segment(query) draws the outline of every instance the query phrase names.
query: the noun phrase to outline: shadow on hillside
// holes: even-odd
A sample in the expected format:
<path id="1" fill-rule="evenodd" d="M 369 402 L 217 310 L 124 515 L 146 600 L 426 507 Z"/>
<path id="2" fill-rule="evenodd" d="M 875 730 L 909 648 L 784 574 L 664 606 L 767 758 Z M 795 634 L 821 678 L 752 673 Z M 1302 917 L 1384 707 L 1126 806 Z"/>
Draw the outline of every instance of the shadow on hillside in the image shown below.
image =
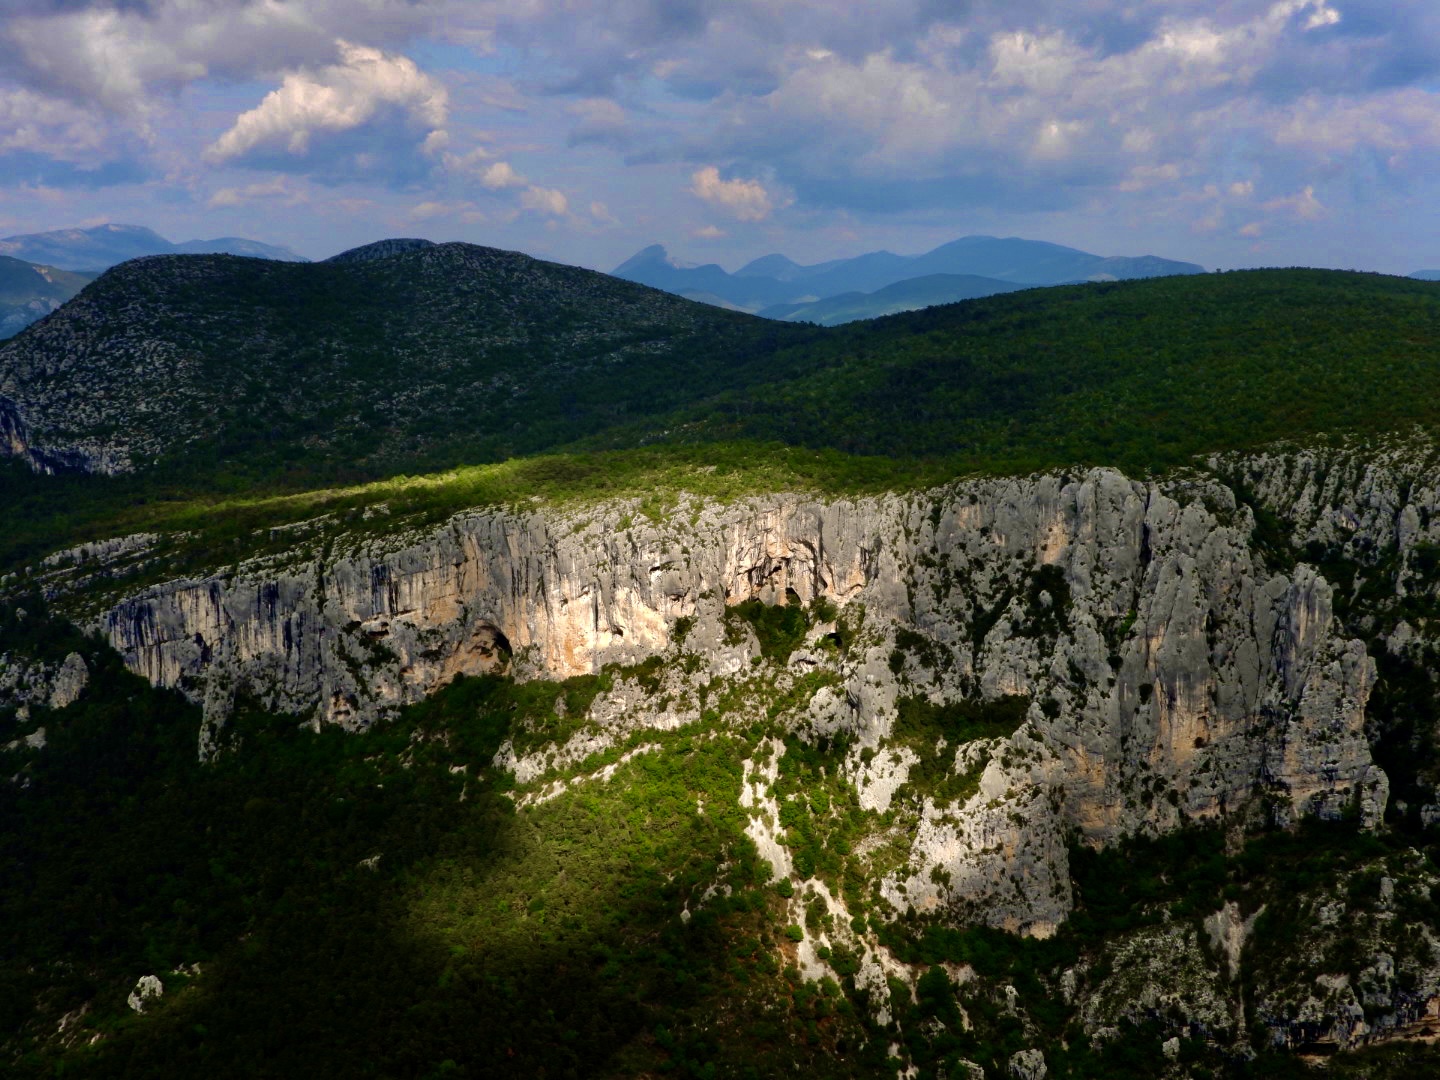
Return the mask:
<path id="1" fill-rule="evenodd" d="M 32 764 L 29 789 L 0 792 L 0 848 L 19 870 L 0 883 L 0 939 L 10 968 L 31 973 L 1 987 L 20 1027 L 38 994 L 51 1010 L 89 1003 L 100 1042 L 60 1053 L 66 1076 L 571 1076 L 630 1072 L 636 1055 L 650 1065 L 671 1056 L 665 1025 L 709 996 L 725 964 L 735 919 L 754 921 L 743 899 L 682 921 L 678 914 L 725 871 L 720 853 L 737 828 L 697 814 L 686 780 L 656 764 L 521 815 L 474 763 L 489 760 L 505 731 L 503 713 L 475 714 L 476 679 L 442 692 L 416 715 L 363 736 L 299 731 L 295 720 L 244 709 L 235 722 L 243 749 L 206 768 L 194 763 L 198 709 L 125 673 L 113 653 L 92 649 L 93 683 L 79 703 L 50 717 L 50 746 Z M 165 1000 L 137 1018 L 122 1003 L 136 977 L 153 972 L 168 981 Z M 31 1060 L 35 1074 L 52 1075 L 58 1062 L 49 1052 Z M 198 960 L 205 970 L 191 980 L 170 973 Z"/>

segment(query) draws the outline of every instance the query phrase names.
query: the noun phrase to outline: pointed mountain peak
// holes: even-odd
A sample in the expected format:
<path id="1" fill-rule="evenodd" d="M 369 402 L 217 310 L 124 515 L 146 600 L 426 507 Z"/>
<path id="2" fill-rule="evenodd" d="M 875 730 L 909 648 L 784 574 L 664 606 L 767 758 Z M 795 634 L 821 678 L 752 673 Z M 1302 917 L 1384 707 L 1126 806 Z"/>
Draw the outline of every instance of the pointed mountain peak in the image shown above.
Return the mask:
<path id="1" fill-rule="evenodd" d="M 645 247 L 619 265 L 611 272 L 613 276 L 623 276 L 627 273 L 649 266 L 659 265 L 672 266 L 673 263 L 663 245 L 656 243 Z"/>

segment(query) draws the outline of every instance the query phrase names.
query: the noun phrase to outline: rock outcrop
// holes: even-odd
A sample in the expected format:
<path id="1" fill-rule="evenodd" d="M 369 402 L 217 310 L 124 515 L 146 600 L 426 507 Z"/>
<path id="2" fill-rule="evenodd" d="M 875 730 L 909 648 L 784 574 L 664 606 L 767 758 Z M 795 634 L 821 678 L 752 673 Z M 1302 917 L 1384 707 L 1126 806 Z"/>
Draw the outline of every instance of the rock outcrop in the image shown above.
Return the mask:
<path id="1" fill-rule="evenodd" d="M 740 601 L 832 600 L 850 631 L 843 656 L 828 662 L 836 685 L 813 696 L 801 730 L 852 737 L 851 776 L 880 803 L 906 778 L 915 753 L 892 742 L 899 701 L 1029 697 L 1024 723 L 1012 736 L 955 747 L 954 774 L 977 773 L 977 791 L 957 806 L 926 801 L 908 866 L 886 879 L 885 896 L 898 908 L 946 910 L 1032 933 L 1049 933 L 1069 909 L 1065 838 L 1076 832 L 1093 844 L 1241 812 L 1263 811 L 1282 823 L 1310 815 L 1380 821 L 1388 780 L 1370 757 L 1364 714 L 1376 673 L 1363 645 L 1338 630 L 1332 585 L 1307 564 L 1277 573 L 1254 550 L 1252 513 L 1225 486 L 1205 480 L 1145 485 L 1103 468 L 1077 475 L 970 481 L 923 494 L 828 502 L 782 495 L 715 507 L 683 501 L 666 522 L 635 521 L 625 504 L 583 513 L 467 512 L 427 535 L 333 541 L 208 578 L 156 586 L 107 610 L 97 624 L 132 669 L 158 685 L 179 687 L 207 708 L 201 752 L 210 752 L 236 694 L 325 723 L 364 728 L 464 672 L 559 678 L 637 662 L 679 646 L 699 660 L 699 681 L 739 677 L 756 650 L 726 643 L 725 609 Z M 698 708 L 635 698 L 625 707 L 631 727 L 671 726 Z"/>
<path id="2" fill-rule="evenodd" d="M 0 654 L 0 706 L 27 710 L 31 705 L 53 709 L 63 708 L 77 701 L 88 682 L 89 671 L 83 657 L 72 651 L 59 663 L 48 663 L 25 657 Z"/>

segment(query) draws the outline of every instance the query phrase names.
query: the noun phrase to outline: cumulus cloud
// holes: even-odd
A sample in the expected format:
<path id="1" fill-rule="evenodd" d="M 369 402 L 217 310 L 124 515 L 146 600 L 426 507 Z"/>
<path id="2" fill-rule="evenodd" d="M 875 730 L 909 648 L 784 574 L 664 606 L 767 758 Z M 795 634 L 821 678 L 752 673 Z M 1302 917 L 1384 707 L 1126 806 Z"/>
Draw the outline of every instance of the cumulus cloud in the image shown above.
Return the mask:
<path id="1" fill-rule="evenodd" d="M 722 179 L 718 168 L 712 165 L 696 170 L 691 177 L 690 192 L 699 198 L 726 211 L 740 221 L 753 222 L 764 220 L 777 208 L 776 202 L 763 184 L 756 180 L 737 179 L 727 180 Z"/>
<path id="2" fill-rule="evenodd" d="M 1284 212 L 1299 220 L 1314 221 L 1325 216 L 1326 208 L 1316 196 L 1313 185 L 1306 185 L 1303 189 L 1289 196 L 1273 199 L 1263 204 L 1265 210 Z"/>
<path id="3" fill-rule="evenodd" d="M 525 186 L 528 182 L 526 178 L 517 173 L 507 161 L 496 161 L 485 167 L 481 172 L 479 178 L 482 185 L 488 189 L 495 190 Z"/>
<path id="4" fill-rule="evenodd" d="M 28 89 L 20 88 L 7 91 L 0 89 L 0 153 L 28 151 L 73 161 L 90 160 L 107 145 L 108 135 L 105 125 L 91 112 L 64 101 Z"/>
<path id="5" fill-rule="evenodd" d="M 448 219 L 457 220 L 464 224 L 480 224 L 488 220 L 488 215 L 471 201 L 454 201 L 426 200 L 412 206 L 406 216 L 408 220 L 418 222 L 439 219 Z"/>
<path id="6" fill-rule="evenodd" d="M 149 87 L 155 83 L 178 84 L 203 77 L 208 69 L 203 61 L 185 56 L 176 43 L 145 31 L 142 19 L 114 8 L 97 8 L 36 17 L 22 17 L 11 20 L 3 32 L 11 54 L 23 64 L 37 84 L 61 95 L 119 112 L 135 111 L 143 106 Z"/>
<path id="7" fill-rule="evenodd" d="M 151 147 L 139 133 L 124 128 L 114 129 L 103 116 L 64 100 L 26 88 L 7 88 L 0 81 L 0 188 L 96 189 L 140 182 L 153 176 L 156 171 L 149 161 Z"/>
<path id="8" fill-rule="evenodd" d="M 218 163 L 240 158 L 256 150 L 283 150 L 292 155 L 305 155 L 315 134 L 347 132 L 381 118 L 398 116 L 412 131 L 423 132 L 423 139 L 431 142 L 447 120 L 448 98 L 445 88 L 418 68 L 410 58 L 339 40 L 340 61 L 312 73 L 302 71 L 286 75 L 280 87 L 267 95 L 258 106 L 240 115 L 232 126 L 205 151 L 208 160 Z"/>
<path id="9" fill-rule="evenodd" d="M 211 208 L 230 208 L 243 206 L 259 201 L 281 200 L 287 205 L 296 205 L 306 201 L 305 195 L 294 187 L 290 181 L 283 177 L 276 177 L 269 180 L 242 186 L 221 188 L 212 194 L 205 204 Z"/>
<path id="10" fill-rule="evenodd" d="M 325 182 L 378 180 L 414 200 L 452 207 L 474 198 L 497 221 L 511 208 L 519 221 L 602 221 L 586 209 L 592 191 L 627 192 L 626 221 L 657 221 L 675 199 L 700 198 L 715 221 L 772 222 L 793 201 L 809 222 L 978 210 L 1000 216 L 1108 205 L 1119 220 L 1161 220 L 1205 238 L 1328 226 L 1385 190 L 1430 191 L 1440 156 L 1440 7 L 1431 0 L 1145 0 L 1005 0 L 898 0 L 879 6 L 840 0 L 617 0 L 600 6 L 548 0 L 100 0 L 0 0 L 0 154 L 23 155 L 1 180 L 50 177 L 33 169 L 32 154 L 94 163 L 132 159 L 148 145 L 156 172 L 183 170 L 194 189 L 195 125 L 172 120 L 216 115 L 211 95 L 228 86 L 275 88 L 224 131 L 205 134 L 209 164 L 305 173 Z M 433 41 L 521 58 L 510 77 L 441 69 L 411 43 Z M 227 176 L 215 182 L 241 198 L 248 185 Z M 337 56 L 337 38 L 366 54 Z M 4 95 L 30 95 L 7 113 Z"/>
<path id="11" fill-rule="evenodd" d="M 520 204 L 522 208 L 533 211 L 539 214 L 554 217 L 564 217 L 568 212 L 568 199 L 562 191 L 536 186 L 529 186 L 520 194 Z"/>
<path id="12" fill-rule="evenodd" d="M 172 90 L 202 79 L 246 80 L 324 62 L 332 56 L 336 37 L 375 42 L 402 41 L 444 17 L 443 5 L 431 0 L 285 0 L 233 0 L 221 3 L 192 0 L 147 0 L 141 4 L 100 0 L 48 3 L 36 0 L 5 20 L 0 32 L 0 64 L 28 83 L 60 96 L 122 114 L 147 110 L 155 90 Z"/>
<path id="13" fill-rule="evenodd" d="M 496 160 L 491 152 L 481 146 L 462 154 L 443 153 L 442 159 L 447 172 L 454 176 L 476 182 L 488 190 L 496 191 L 527 186 L 528 180 L 517 172 L 506 160 Z"/>

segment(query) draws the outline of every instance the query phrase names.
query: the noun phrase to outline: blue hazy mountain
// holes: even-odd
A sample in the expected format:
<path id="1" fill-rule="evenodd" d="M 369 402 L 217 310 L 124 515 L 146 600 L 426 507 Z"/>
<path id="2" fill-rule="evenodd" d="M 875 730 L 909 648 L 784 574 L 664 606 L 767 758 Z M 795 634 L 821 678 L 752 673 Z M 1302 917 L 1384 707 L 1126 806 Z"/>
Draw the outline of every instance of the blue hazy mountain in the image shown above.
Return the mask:
<path id="1" fill-rule="evenodd" d="M 11 236 L 0 240 L 0 255 L 66 270 L 99 271 L 136 257 L 164 254 L 231 254 L 294 262 L 309 261 L 287 248 L 238 237 L 229 237 L 173 243 L 143 225 L 104 224 L 99 226 Z"/>
<path id="2" fill-rule="evenodd" d="M 730 274 L 717 264 L 694 264 L 673 259 L 662 245 L 654 244 L 643 249 L 612 271 L 613 276 L 690 298 L 756 312 L 766 307 L 799 299 L 809 290 L 795 288 L 793 283 L 762 275 Z"/>
<path id="3" fill-rule="evenodd" d="M 27 326 L 53 311 L 76 294 L 93 279 L 94 275 L 64 270 L 0 255 L 0 339 L 12 337 Z"/>
<path id="4" fill-rule="evenodd" d="M 913 257 L 882 251 L 807 266 L 776 253 L 752 261 L 731 274 L 717 264 L 692 264 L 675 259 L 659 243 L 643 249 L 611 272 L 616 276 L 696 299 L 757 313 L 781 305 L 808 304 L 849 293 L 870 294 L 903 281 L 935 275 L 963 275 L 1018 285 L 1046 285 L 1095 280 L 1120 280 L 1205 272 L 1200 265 L 1155 257 L 1105 257 L 1056 244 L 1012 237 L 968 236 Z"/>
<path id="5" fill-rule="evenodd" d="M 972 275 L 934 274 L 898 282 L 870 293 L 848 292 L 809 303 L 779 305 L 759 311 L 761 316 L 792 322 L 810 322 L 828 326 L 888 315 L 1028 288 L 1032 286 Z"/>

